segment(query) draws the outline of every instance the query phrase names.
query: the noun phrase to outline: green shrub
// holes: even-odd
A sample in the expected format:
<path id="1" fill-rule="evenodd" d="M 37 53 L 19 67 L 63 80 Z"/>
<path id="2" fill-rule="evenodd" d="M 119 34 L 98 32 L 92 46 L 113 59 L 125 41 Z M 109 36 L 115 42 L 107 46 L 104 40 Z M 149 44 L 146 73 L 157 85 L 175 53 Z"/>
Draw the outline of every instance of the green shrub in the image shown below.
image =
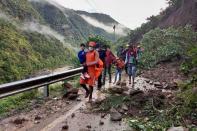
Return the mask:
<path id="1" fill-rule="evenodd" d="M 36 19 L 42 21 L 43 21 L 39 14 L 38 13 L 32 6 L 28 0 L 22 0 L 18 1 L 14 0 L 1 0 L 0 3 L 0 9 L 4 11 L 6 13 L 12 16 L 17 20 L 19 20 L 32 19 L 30 20 Z"/>
<path id="2" fill-rule="evenodd" d="M 141 40 L 142 46 L 145 50 L 142 56 L 142 63 L 145 68 L 149 68 L 154 66 L 159 62 L 167 60 L 177 56 L 185 56 L 186 53 L 188 48 L 189 48 L 193 45 L 197 44 L 196 42 L 197 40 L 197 33 L 192 30 L 191 26 L 187 26 L 185 27 L 175 28 L 169 27 L 171 28 L 163 29 L 157 28 L 153 30 L 152 30 L 144 35 L 142 41 Z M 193 50 L 191 54 L 194 55 L 195 55 L 195 49 L 191 49 Z M 195 63 L 195 61 L 192 62 Z"/>
<path id="3" fill-rule="evenodd" d="M 182 70 L 185 74 L 192 73 L 196 73 L 194 72 L 190 72 L 192 69 L 197 67 L 197 45 L 193 45 L 195 46 L 189 47 L 191 48 L 187 51 L 186 56 L 187 57 L 183 63 L 182 62 L 180 69 L 181 67 L 181 72 Z"/>
<path id="4" fill-rule="evenodd" d="M 56 68 L 65 65 L 70 65 L 74 64 L 72 62 L 77 66 L 79 65 L 77 61 L 76 53 L 73 50 L 66 47 L 58 40 L 52 37 L 43 35 L 38 33 L 24 32 L 23 32 L 17 28 L 12 24 L 6 21 L 0 19 L 0 75 L 0 84 L 3 83 L 19 80 L 24 78 L 30 75 L 34 72 L 38 71 L 45 68 Z"/>
<path id="5" fill-rule="evenodd" d="M 26 108 L 30 101 L 38 96 L 38 92 L 37 90 L 33 90 L 28 92 L 27 92 L 12 96 L 10 96 L 6 98 L 0 100 L 0 116 L 5 115 L 7 115 L 5 114 L 12 110 L 16 110 Z"/>

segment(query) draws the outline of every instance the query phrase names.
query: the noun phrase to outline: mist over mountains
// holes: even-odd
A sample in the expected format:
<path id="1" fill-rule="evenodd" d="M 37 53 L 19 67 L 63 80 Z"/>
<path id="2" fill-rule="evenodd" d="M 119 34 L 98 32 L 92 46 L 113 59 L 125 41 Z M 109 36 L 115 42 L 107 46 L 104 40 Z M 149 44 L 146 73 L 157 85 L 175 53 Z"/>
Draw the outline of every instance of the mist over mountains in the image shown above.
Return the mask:
<path id="1" fill-rule="evenodd" d="M 128 33 L 129 29 L 121 25 L 116 21 L 108 15 L 95 13 L 90 13 L 82 11 L 77 11 L 70 9 L 65 8 L 50 0 L 0 0 L 0 75 L 0 83 L 4 83 L 17 80 L 23 79 L 27 77 L 33 73 L 44 69 L 55 68 L 66 65 L 77 65 L 76 50 L 80 47 L 78 47 L 81 42 L 85 42 L 90 35 L 97 35 L 104 36 L 108 40 L 114 40 L 113 26 L 116 25 L 117 29 L 116 38 L 126 35 Z"/>

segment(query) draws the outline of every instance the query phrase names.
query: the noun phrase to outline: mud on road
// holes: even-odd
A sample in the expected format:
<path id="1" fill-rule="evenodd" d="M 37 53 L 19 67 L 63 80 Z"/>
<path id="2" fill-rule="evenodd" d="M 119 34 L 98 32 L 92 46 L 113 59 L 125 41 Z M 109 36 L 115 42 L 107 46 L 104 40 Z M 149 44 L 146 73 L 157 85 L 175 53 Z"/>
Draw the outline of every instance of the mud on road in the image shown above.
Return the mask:
<path id="1" fill-rule="evenodd" d="M 84 91 L 80 89 L 79 94 L 80 99 L 73 100 L 69 100 L 60 98 L 50 98 L 45 100 L 42 104 L 36 103 L 33 105 L 33 109 L 27 112 L 23 112 L 19 113 L 0 121 L 0 131 L 54 131 L 59 131 L 63 130 L 70 131 L 86 131 L 84 130 L 91 131 L 113 131 L 132 130 L 128 126 L 126 119 L 122 118 L 118 121 L 111 121 L 111 117 L 108 111 L 103 118 L 103 113 L 92 111 L 92 105 L 83 98 Z M 123 81 L 125 82 L 128 89 L 125 93 L 128 94 L 132 89 L 139 90 L 146 92 L 150 90 L 159 90 L 155 88 L 154 82 L 148 79 L 140 77 L 137 77 L 135 81 L 135 86 L 134 88 L 126 82 L 128 81 L 126 77 L 123 77 Z M 105 99 L 109 92 L 105 92 L 110 88 L 114 88 L 114 84 L 106 84 L 103 92 L 97 91 L 95 89 L 93 97 L 95 101 L 99 99 Z"/>

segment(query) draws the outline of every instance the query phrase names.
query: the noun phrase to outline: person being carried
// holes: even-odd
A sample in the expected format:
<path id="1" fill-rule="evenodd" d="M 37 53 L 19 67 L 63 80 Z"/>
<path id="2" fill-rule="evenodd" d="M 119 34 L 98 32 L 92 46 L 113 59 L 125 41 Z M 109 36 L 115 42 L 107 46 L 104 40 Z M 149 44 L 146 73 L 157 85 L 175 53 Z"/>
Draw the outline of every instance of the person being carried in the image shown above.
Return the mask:
<path id="1" fill-rule="evenodd" d="M 115 78 L 114 83 L 115 84 L 118 77 L 119 77 L 118 83 L 119 82 L 121 82 L 121 76 L 122 70 L 123 70 L 125 65 L 123 60 L 121 58 L 117 58 L 114 63 L 116 68 L 115 74 Z"/>
<path id="2" fill-rule="evenodd" d="M 82 73 L 80 77 L 83 79 L 90 78 L 90 77 L 87 72 L 87 66 L 85 65 L 86 59 L 85 45 L 85 44 L 82 43 L 80 46 L 81 49 L 78 53 L 78 58 L 80 62 L 80 63 L 83 67 Z"/>
<path id="3" fill-rule="evenodd" d="M 127 64 L 128 70 L 127 69 L 129 78 L 129 84 L 131 84 L 131 75 L 132 77 L 132 85 L 134 88 L 134 80 L 136 73 L 137 69 L 136 65 L 137 67 L 137 60 L 136 59 L 137 55 L 136 50 L 134 44 L 133 46 L 131 45 L 130 44 L 129 49 L 126 54 L 125 64 Z"/>

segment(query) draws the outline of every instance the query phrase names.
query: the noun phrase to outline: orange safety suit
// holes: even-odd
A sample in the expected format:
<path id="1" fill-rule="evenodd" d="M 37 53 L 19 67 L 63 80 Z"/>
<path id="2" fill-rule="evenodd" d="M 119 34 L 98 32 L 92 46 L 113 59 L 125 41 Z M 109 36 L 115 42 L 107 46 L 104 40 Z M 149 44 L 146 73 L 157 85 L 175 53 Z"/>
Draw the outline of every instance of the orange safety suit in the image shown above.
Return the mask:
<path id="1" fill-rule="evenodd" d="M 91 51 L 87 52 L 86 57 L 86 64 L 88 69 L 87 73 L 91 76 L 90 77 L 89 79 L 85 79 L 85 80 L 81 78 L 80 79 L 80 84 L 88 84 L 89 86 L 93 86 L 95 85 L 96 75 L 96 65 L 97 65 L 99 60 L 99 56 L 98 52 L 94 50 L 95 51 Z"/>

